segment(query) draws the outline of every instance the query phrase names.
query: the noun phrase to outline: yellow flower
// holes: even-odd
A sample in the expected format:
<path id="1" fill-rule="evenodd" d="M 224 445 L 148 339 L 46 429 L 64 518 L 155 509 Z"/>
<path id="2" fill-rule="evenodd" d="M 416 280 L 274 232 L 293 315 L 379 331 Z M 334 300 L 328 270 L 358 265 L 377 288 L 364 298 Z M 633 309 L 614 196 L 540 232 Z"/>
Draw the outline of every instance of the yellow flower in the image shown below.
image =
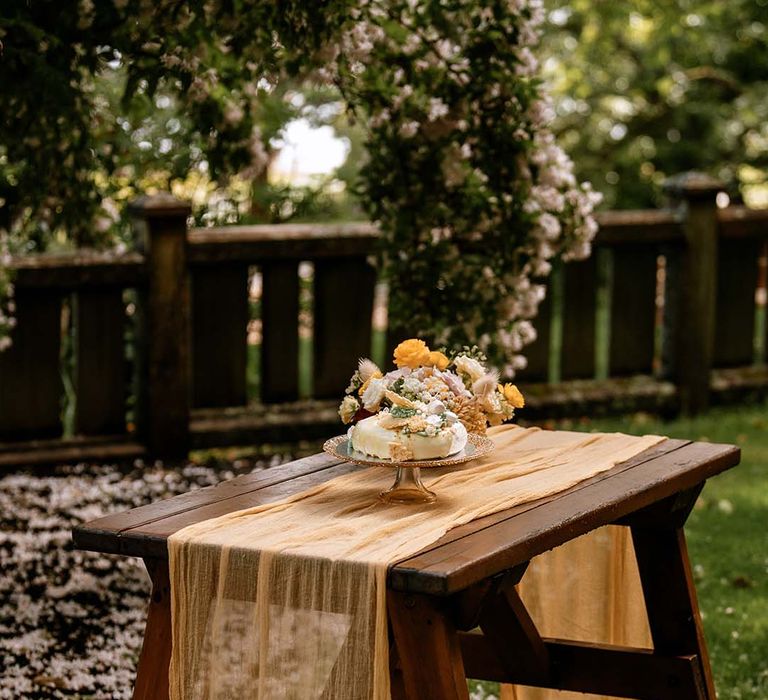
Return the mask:
<path id="1" fill-rule="evenodd" d="M 428 364 L 430 356 L 430 351 L 424 341 L 417 339 L 409 339 L 399 344 L 394 351 L 394 363 L 399 367 L 408 367 L 412 369 Z"/>
<path id="2" fill-rule="evenodd" d="M 439 351 L 431 351 L 429 354 L 429 358 L 427 364 L 435 367 L 439 370 L 445 370 L 449 366 L 450 362 L 449 358 L 446 355 Z"/>
<path id="3" fill-rule="evenodd" d="M 511 404 L 513 408 L 523 408 L 525 404 L 524 397 L 515 384 L 508 383 L 504 385 L 499 384 L 498 389 L 507 401 Z"/>
<path id="4" fill-rule="evenodd" d="M 358 401 L 353 396 L 346 396 L 343 400 L 338 410 L 338 413 L 343 423 L 347 424 L 351 423 L 354 417 L 360 408 Z"/>
<path id="5" fill-rule="evenodd" d="M 375 370 L 369 377 L 361 386 L 358 392 L 359 396 L 362 396 L 370 384 L 371 380 L 377 378 L 382 378 L 383 376 L 379 370 Z"/>

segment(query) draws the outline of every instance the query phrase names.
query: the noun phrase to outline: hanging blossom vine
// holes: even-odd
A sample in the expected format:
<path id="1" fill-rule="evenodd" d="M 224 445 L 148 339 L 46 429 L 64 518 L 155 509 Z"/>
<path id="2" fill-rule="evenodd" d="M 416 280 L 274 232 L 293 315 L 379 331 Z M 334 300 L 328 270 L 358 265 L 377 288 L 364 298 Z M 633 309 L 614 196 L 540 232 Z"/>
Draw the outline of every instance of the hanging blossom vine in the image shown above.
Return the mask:
<path id="1" fill-rule="evenodd" d="M 501 0 L 479 3 L 466 0 L 416 2 L 389 0 L 368 3 L 348 36 L 352 49 L 337 56 L 343 92 L 370 110 L 368 150 L 371 158 L 363 170 L 367 206 L 383 232 L 380 265 L 390 285 L 390 313 L 403 330 L 450 347 L 476 344 L 509 375 L 526 365 L 521 350 L 536 338 L 532 320 L 545 294 L 545 282 L 555 258 L 578 259 L 587 257 L 597 228 L 591 212 L 601 197 L 588 185 L 575 182 L 572 163 L 557 145 L 548 127 L 555 113 L 538 77 L 538 63 L 534 53 L 544 16 L 541 0 Z"/>
<path id="2" fill-rule="evenodd" d="M 114 0 L 114 4 L 80 2 L 78 24 L 102 27 L 98 50 L 112 45 L 128 68 L 129 84 L 174 84 L 189 116 L 206 136 L 213 174 L 263 169 L 264 155 L 258 123 L 258 99 L 287 77 L 335 83 L 359 121 L 366 126 L 368 158 L 361 171 L 363 203 L 382 231 L 378 259 L 381 272 L 390 285 L 390 321 L 408 335 L 419 334 L 436 345 L 457 346 L 475 344 L 509 375 L 526 364 L 521 350 L 536 337 L 531 321 L 536 315 L 554 259 L 586 258 L 597 227 L 591 213 L 600 196 L 574 179 L 572 163 L 555 142 L 548 127 L 554 112 L 539 79 L 535 50 L 544 17 L 542 0 L 346 0 L 261 2 L 242 7 L 216 1 L 181 3 L 159 0 L 170 11 L 163 13 L 147 0 Z M 89 107 L 85 86 L 80 98 Z"/>

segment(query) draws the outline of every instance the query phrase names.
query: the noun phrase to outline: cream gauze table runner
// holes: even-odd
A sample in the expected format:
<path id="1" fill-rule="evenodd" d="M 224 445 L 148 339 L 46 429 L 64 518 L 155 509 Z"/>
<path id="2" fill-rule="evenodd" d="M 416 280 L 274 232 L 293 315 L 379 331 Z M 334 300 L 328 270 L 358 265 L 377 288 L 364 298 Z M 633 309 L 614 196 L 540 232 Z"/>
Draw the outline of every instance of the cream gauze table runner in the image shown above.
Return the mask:
<path id="1" fill-rule="evenodd" d="M 172 605 L 172 650 L 170 682 L 171 700 L 311 700 L 384 700 L 389 698 L 388 635 L 385 591 L 387 566 L 424 549 L 454 527 L 513 506 L 557 493 L 608 469 L 665 439 L 657 436 L 633 437 L 620 434 L 588 434 L 502 426 L 488 432 L 496 444 L 495 452 L 460 469 L 427 471 L 426 482 L 439 496 L 431 506 L 395 506 L 378 503 L 377 494 L 392 483 L 392 470 L 365 467 L 274 503 L 235 512 L 182 529 L 168 540 Z M 535 614 L 546 617 L 546 598 L 569 600 L 562 578 L 550 578 L 546 573 L 534 587 Z"/>

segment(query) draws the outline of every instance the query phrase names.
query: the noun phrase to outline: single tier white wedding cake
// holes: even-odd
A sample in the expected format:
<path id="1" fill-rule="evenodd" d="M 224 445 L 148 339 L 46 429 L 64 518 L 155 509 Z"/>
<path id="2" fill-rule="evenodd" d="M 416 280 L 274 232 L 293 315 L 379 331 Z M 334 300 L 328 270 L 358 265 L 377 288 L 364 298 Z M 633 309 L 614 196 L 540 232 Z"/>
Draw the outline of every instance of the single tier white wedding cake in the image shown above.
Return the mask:
<path id="1" fill-rule="evenodd" d="M 348 433 L 353 449 L 371 456 L 395 461 L 424 460 L 447 457 L 463 450 L 467 442 L 467 430 L 457 419 L 448 424 L 444 416 L 432 415 L 424 417 L 416 415 L 402 422 L 387 411 L 365 418 L 349 429 Z M 394 425 L 391 429 L 386 425 Z"/>

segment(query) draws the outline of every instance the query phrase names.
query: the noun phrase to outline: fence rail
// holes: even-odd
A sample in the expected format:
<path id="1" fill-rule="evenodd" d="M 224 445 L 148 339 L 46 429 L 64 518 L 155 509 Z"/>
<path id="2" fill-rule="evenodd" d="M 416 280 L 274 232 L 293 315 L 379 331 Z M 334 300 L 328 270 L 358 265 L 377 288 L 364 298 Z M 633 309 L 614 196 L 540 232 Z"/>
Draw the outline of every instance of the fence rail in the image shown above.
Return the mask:
<path id="1" fill-rule="evenodd" d="M 316 438 L 336 431 L 334 406 L 358 357 L 371 353 L 376 275 L 368 260 L 376 246 L 377 228 L 369 223 L 251 226 L 187 229 L 188 205 L 165 195 L 141 199 L 131 208 L 137 227 L 138 250 L 120 255 L 83 252 L 15 258 L 18 325 L 11 350 L 0 354 L 0 465 L 65 458 L 149 455 L 182 456 L 192 447 L 308 437 Z M 734 397 L 767 387 L 765 302 L 768 211 L 716 206 L 718 183 L 693 174 L 669 182 L 670 206 L 662 210 L 600 213 L 594 254 L 589 260 L 557 266 L 535 324 L 539 336 L 527 353 L 530 366 L 519 375 L 531 399 L 530 415 L 638 407 L 693 412 L 704 409 L 713 395 Z M 248 390 L 248 373 L 258 346 L 260 384 L 258 397 Z M 314 379 L 309 397 L 302 389 L 301 366 Z M 308 303 L 305 293 L 311 297 L 311 325 L 299 321 Z M 312 264 L 311 284 L 301 280 L 300 267 Z M 255 273 L 261 281 L 261 294 L 251 295 Z M 388 347 L 398 339 L 390 331 Z"/>

